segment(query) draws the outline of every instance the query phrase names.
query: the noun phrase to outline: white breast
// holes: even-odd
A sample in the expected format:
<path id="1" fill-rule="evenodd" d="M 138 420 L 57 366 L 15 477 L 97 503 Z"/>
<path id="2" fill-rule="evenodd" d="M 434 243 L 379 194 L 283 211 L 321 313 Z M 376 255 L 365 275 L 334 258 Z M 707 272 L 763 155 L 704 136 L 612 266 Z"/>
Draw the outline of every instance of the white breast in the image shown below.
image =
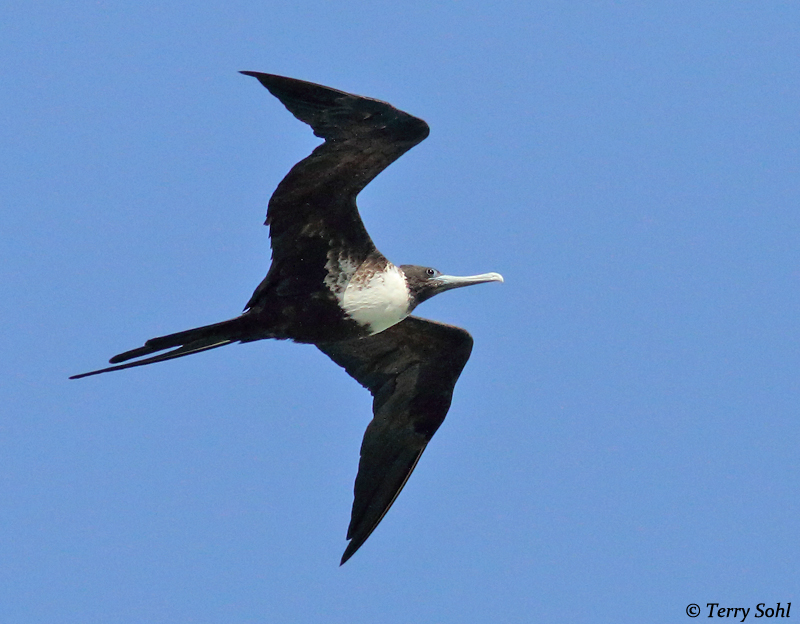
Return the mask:
<path id="1" fill-rule="evenodd" d="M 369 274 L 370 270 L 362 266 L 352 277 L 340 297 L 341 304 L 344 310 L 350 317 L 361 325 L 368 326 L 372 334 L 378 333 L 403 320 L 408 314 L 410 294 L 404 276 L 398 267 L 389 263 L 384 271 Z"/>

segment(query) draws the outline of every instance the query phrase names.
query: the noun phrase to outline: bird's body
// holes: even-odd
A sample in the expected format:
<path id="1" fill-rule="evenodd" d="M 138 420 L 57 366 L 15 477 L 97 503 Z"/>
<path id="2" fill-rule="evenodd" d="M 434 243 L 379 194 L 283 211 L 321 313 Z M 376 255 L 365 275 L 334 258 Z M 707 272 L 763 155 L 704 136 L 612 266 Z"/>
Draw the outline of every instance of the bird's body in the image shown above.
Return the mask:
<path id="1" fill-rule="evenodd" d="M 392 264 L 374 246 L 358 214 L 355 197 L 380 171 L 428 135 L 427 123 L 381 102 L 298 80 L 254 72 L 241 72 L 257 79 L 299 119 L 307 123 L 326 141 L 291 169 L 272 195 L 267 215 L 273 254 L 272 265 L 240 316 L 226 321 L 147 340 L 144 346 L 110 358 L 111 367 L 74 376 L 78 378 L 172 359 L 237 342 L 250 342 L 263 339 L 285 339 L 315 345 L 374 394 L 374 417 L 364 436 L 347 547 L 341 563 L 350 557 L 374 530 L 408 479 L 426 445 L 448 412 L 454 386 L 473 348 L 471 336 L 461 329 L 409 316 L 419 303 L 447 289 L 502 279 L 496 272 L 462 278 L 444 275 L 428 267 Z"/>

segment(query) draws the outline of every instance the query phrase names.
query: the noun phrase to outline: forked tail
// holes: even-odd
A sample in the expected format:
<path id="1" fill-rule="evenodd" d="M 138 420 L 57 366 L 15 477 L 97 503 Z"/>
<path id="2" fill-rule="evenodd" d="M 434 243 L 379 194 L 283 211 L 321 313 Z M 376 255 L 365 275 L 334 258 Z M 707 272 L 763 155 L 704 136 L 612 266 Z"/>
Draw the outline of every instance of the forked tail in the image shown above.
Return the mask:
<path id="1" fill-rule="evenodd" d="M 246 317 L 238 317 L 233 319 L 164 336 L 154 338 L 147 341 L 144 346 L 122 353 L 111 358 L 109 362 L 117 365 L 72 376 L 69 379 L 77 379 L 103 373 L 135 367 L 177 358 L 226 345 L 246 338 Z M 173 350 L 125 364 L 118 363 L 149 355 L 167 349 Z"/>

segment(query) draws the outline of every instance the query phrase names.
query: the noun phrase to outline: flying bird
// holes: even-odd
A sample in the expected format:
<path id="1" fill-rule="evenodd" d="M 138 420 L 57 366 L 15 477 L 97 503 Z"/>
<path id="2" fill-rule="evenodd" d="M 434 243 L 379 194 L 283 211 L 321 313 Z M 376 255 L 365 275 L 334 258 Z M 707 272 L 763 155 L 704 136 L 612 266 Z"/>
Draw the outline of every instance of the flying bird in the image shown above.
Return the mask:
<path id="1" fill-rule="evenodd" d="M 454 386 L 470 355 L 474 340 L 466 330 L 409 315 L 418 304 L 444 291 L 479 283 L 504 281 L 497 272 L 456 278 L 431 268 L 413 265 L 394 265 L 377 250 L 360 218 L 355 199 L 361 190 L 385 168 L 429 135 L 428 124 L 383 102 L 296 79 L 248 71 L 240 73 L 256 78 L 299 120 L 309 125 L 324 142 L 291 169 L 270 197 L 267 215 L 273 262 L 240 316 L 229 320 L 147 340 L 143 346 L 111 357 L 109 367 L 73 376 L 74 379 L 173 359 L 234 343 L 276 338 L 315 345 L 373 395 L 373 416 L 363 438 L 346 547 L 340 565 L 346 562 L 364 543 L 393 504 L 450 407 Z"/>

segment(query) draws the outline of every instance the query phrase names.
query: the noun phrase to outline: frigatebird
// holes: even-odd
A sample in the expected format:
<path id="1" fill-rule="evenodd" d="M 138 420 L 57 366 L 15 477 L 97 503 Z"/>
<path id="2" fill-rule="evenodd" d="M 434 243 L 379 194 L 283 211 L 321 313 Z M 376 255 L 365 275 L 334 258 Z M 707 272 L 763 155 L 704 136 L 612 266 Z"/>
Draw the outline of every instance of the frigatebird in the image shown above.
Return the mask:
<path id="1" fill-rule="evenodd" d="M 373 394 L 373 418 L 365 431 L 354 489 L 354 501 L 347 536 L 349 542 L 339 565 L 345 563 L 364 543 L 393 504 L 450 407 L 454 386 L 470 355 L 474 340 L 466 330 L 409 315 L 418 304 L 444 291 L 473 284 L 504 280 L 497 272 L 464 277 L 444 275 L 431 267 L 392 264 L 376 249 L 359 215 L 355 196 L 386 167 L 429 135 L 428 124 L 384 102 L 295 79 L 246 70 L 242 73 L 256 78 L 299 120 L 307 123 L 324 142 L 291 169 L 270 198 L 267 215 L 273 264 L 239 316 L 229 320 L 147 340 L 143 346 L 111 357 L 113 366 L 73 376 L 74 379 L 168 360 L 234 343 L 270 339 L 284 339 L 313 344 Z"/>

